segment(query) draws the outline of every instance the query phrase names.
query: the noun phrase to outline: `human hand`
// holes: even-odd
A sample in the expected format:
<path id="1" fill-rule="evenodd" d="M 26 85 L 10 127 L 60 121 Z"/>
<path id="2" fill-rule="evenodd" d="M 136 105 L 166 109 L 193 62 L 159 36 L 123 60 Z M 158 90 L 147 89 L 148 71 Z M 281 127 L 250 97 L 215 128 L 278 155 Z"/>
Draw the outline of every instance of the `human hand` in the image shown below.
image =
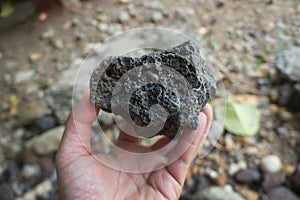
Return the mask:
<path id="1" fill-rule="evenodd" d="M 90 153 L 90 149 L 91 127 L 96 118 L 95 110 L 91 105 L 89 101 L 89 93 L 87 93 L 77 107 L 71 113 L 67 122 L 63 137 L 56 157 L 56 167 L 58 179 L 57 187 L 57 191 L 60 198 L 65 200 L 72 199 L 103 199 L 107 200 L 112 199 L 178 199 L 182 190 L 187 171 L 192 161 L 200 150 L 207 135 L 212 119 L 212 108 L 207 104 L 199 116 L 200 124 L 198 129 L 194 131 L 190 130 L 184 132 L 181 140 L 186 143 L 189 143 L 189 148 L 175 161 L 169 165 L 161 169 L 152 172 L 144 173 L 127 173 L 110 168 L 100 162 Z M 117 143 L 124 148 L 128 147 L 137 149 L 140 148 L 136 139 L 121 132 Z M 76 123 L 73 115 L 76 114 Z"/>

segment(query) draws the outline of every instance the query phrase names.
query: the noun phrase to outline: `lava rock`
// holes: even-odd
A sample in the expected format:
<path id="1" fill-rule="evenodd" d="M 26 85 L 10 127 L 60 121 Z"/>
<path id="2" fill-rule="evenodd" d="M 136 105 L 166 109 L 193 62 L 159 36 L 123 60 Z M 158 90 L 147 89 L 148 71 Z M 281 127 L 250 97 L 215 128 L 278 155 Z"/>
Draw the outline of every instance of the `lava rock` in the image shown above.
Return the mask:
<path id="1" fill-rule="evenodd" d="M 234 177 L 237 182 L 244 184 L 252 184 L 260 182 L 261 178 L 261 175 L 259 171 L 255 169 L 251 169 L 247 168 L 249 169 L 240 170 L 240 171 L 236 173 Z"/>
<path id="2" fill-rule="evenodd" d="M 276 188 L 267 193 L 268 198 L 271 200 L 284 200 L 282 199 L 289 200 L 299 200 L 299 198 L 291 191 L 286 187 L 280 187 Z"/>
<path id="3" fill-rule="evenodd" d="M 188 41 L 180 45 L 166 50 L 154 52 L 135 58 L 120 56 L 107 58 L 102 61 L 99 67 L 94 70 L 90 80 L 90 100 L 93 106 L 99 107 L 105 111 L 112 112 L 116 115 L 120 115 L 129 122 L 140 135 L 146 137 L 153 137 L 153 133 L 149 134 L 144 128 L 155 128 L 160 126 L 164 127 L 154 135 L 165 135 L 172 139 L 181 129 L 186 127 L 195 130 L 199 125 L 198 116 L 208 100 L 214 96 L 216 89 L 216 83 L 212 75 L 209 74 L 206 69 L 206 61 L 200 48 L 194 42 Z"/>

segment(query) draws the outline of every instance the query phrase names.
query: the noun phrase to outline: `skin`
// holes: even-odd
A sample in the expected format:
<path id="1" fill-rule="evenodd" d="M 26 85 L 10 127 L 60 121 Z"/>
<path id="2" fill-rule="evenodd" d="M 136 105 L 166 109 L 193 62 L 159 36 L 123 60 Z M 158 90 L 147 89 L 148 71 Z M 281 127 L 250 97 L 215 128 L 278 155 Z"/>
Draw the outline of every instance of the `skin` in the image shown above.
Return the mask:
<path id="1" fill-rule="evenodd" d="M 207 104 L 199 116 L 201 126 L 196 131 L 187 130 L 183 133 L 183 137 L 180 139 L 180 143 L 189 145 L 188 149 L 175 161 L 162 169 L 147 173 L 127 173 L 110 168 L 98 161 L 95 157 L 90 154 L 90 147 L 88 146 L 91 135 L 91 125 L 96 118 L 95 110 L 89 102 L 89 91 L 83 99 L 71 113 L 67 122 L 63 137 L 56 157 L 56 166 L 58 178 L 57 191 L 60 199 L 68 200 L 69 199 L 103 199 L 107 200 L 114 199 L 153 199 L 157 200 L 162 199 L 178 199 L 180 195 L 189 166 L 200 150 L 207 135 L 212 119 L 212 108 Z M 138 144 L 138 139 L 122 132 L 116 144 L 123 147 L 138 152 L 144 152 L 146 149 Z M 156 149 L 167 143 L 167 139 L 161 139 L 149 149 Z M 76 127 L 73 113 L 77 116 L 76 121 Z"/>

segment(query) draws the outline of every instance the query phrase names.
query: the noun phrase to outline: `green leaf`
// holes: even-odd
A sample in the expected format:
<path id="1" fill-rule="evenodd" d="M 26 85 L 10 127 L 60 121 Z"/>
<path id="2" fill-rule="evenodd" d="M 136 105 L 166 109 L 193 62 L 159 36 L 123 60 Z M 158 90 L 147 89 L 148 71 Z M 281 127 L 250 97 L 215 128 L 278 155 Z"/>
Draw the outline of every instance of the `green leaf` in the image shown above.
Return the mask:
<path id="1" fill-rule="evenodd" d="M 4 18 L 7 17 L 8 17 L 13 13 L 14 9 L 13 5 L 12 4 L 9 0 L 7 0 L 5 1 L 0 4 L 1 8 L 0 17 Z"/>
<path id="2" fill-rule="evenodd" d="M 226 104 L 225 129 L 229 132 L 236 135 L 243 136 L 251 136 L 255 135 L 258 131 L 260 127 L 260 117 L 257 109 L 253 106 L 234 103 L 232 101 L 228 100 Z"/>

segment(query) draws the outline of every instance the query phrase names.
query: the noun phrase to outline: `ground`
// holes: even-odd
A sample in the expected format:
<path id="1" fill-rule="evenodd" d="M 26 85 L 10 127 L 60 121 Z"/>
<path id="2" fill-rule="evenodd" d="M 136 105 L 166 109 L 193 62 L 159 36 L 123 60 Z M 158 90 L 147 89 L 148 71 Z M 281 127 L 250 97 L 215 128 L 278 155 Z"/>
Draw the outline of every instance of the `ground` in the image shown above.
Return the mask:
<path id="1" fill-rule="evenodd" d="M 281 80 L 281 74 L 276 69 L 276 55 L 288 47 L 300 45 L 300 6 L 298 0 L 275 1 L 259 0 L 237 1 L 199 0 L 171 1 L 167 0 L 153 1 L 114 0 L 112 1 L 83 1 L 81 7 L 70 7 L 54 6 L 36 11 L 30 3 L 17 5 L 15 13 L 8 19 L 0 19 L 0 90 L 1 108 L 0 117 L 1 128 L 0 157 L 0 179 L 1 187 L 8 187 L 14 196 L 21 197 L 37 190 L 37 186 L 50 182 L 55 185 L 53 162 L 54 152 L 48 152 L 32 160 L 21 154 L 26 143 L 51 128 L 64 124 L 71 106 L 71 88 L 74 74 L 83 60 L 89 53 L 93 45 L 98 44 L 112 36 L 132 28 L 151 27 L 163 27 L 181 31 L 205 46 L 211 58 L 220 70 L 227 94 L 234 99 L 242 98 L 242 103 L 255 105 L 258 109 L 261 117 L 261 128 L 255 136 L 247 137 L 235 136 L 225 131 L 211 152 L 202 159 L 196 159 L 188 175 L 182 198 L 187 198 L 212 185 L 231 187 L 247 199 L 275 199 L 270 195 L 271 191 L 263 187 L 263 180 L 255 185 L 240 184 L 234 177 L 238 170 L 254 168 L 265 178 L 269 175 L 261 169 L 261 159 L 267 155 L 274 154 L 281 159 L 282 166 L 277 175 L 286 178 L 280 185 L 284 185 L 293 190 L 292 175 L 299 164 L 299 151 L 297 147 L 300 143 L 299 120 L 299 113 L 295 112 L 296 108 L 289 107 L 288 103 L 279 104 L 278 99 L 285 100 L 284 91 L 290 91 Z M 55 198 L 54 187 L 50 186 L 43 194 L 33 193 L 46 199 Z"/>

